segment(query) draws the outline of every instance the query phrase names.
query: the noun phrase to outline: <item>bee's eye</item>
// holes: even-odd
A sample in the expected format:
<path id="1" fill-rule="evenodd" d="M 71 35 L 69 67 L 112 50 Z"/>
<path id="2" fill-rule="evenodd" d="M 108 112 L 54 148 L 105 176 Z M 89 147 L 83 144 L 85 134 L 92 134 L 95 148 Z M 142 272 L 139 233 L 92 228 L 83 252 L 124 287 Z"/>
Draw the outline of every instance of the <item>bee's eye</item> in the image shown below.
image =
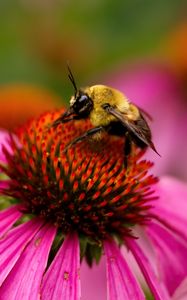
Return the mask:
<path id="1" fill-rule="evenodd" d="M 73 108 L 75 112 L 75 113 L 79 114 L 88 115 L 92 109 L 93 107 L 93 102 L 90 97 L 86 94 L 81 94 L 83 93 L 79 94 L 76 98 L 76 100 L 73 106 Z"/>
<path id="2" fill-rule="evenodd" d="M 79 109 L 80 111 L 83 107 L 84 109 L 85 104 L 86 106 L 89 100 L 88 96 L 84 94 L 82 95 L 78 98 L 77 98 L 76 102 L 77 106 Z"/>

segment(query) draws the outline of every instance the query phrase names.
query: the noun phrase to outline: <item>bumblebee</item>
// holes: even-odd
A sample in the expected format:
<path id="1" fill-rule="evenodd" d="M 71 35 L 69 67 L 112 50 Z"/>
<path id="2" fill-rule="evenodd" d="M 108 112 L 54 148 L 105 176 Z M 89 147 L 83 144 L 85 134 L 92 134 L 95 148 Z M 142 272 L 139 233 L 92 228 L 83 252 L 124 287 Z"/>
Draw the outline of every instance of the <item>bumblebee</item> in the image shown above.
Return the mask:
<path id="1" fill-rule="evenodd" d="M 152 141 L 152 137 L 150 128 L 145 118 L 146 117 L 150 117 L 146 112 L 135 105 L 128 100 L 123 93 L 113 88 L 103 85 L 95 85 L 81 89 L 77 88 L 73 75 L 69 67 L 68 68 L 69 72 L 68 76 L 74 87 L 74 95 L 71 97 L 69 109 L 56 120 L 55 120 L 51 127 L 56 127 L 61 123 L 65 123 L 74 120 L 79 120 L 89 118 L 94 127 L 75 139 L 66 146 L 65 151 L 73 145 L 91 136 L 95 136 L 102 132 L 106 132 L 110 135 L 120 136 L 125 138 L 124 148 L 125 166 L 127 166 L 128 155 L 130 155 L 133 143 L 138 147 L 142 149 L 149 147 L 159 155 Z"/>

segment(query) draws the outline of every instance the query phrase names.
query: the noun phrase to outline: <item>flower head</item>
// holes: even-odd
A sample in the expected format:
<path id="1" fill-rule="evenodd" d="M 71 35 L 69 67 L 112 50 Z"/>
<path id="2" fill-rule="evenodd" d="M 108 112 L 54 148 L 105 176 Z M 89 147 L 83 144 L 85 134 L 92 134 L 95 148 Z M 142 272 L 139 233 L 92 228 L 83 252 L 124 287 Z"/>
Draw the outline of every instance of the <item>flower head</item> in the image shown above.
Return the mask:
<path id="1" fill-rule="evenodd" d="M 1 180 L 0 185 L 3 201 L 14 205 L 0 213 L 0 235 L 7 233 L 0 242 L 0 250 L 4 248 L 0 265 L 0 294 L 3 299 L 14 299 L 17 292 L 18 299 L 38 299 L 36 295 L 41 294 L 41 299 L 80 299 L 80 288 L 79 279 L 80 257 L 85 259 L 91 267 L 95 259 L 98 263 L 101 256 L 105 251 L 107 271 L 108 299 L 144 299 L 142 291 L 118 247 L 124 245 L 132 252 L 140 267 L 155 298 L 167 300 L 186 275 L 186 268 L 181 270 L 171 284 L 169 277 L 165 278 L 165 268 L 162 272 L 164 288 L 160 282 L 146 255 L 144 247 L 139 245 L 135 238 L 142 236 L 136 231 L 137 225 L 144 230 L 157 250 L 160 246 L 159 236 L 164 238 L 162 247 L 166 249 L 165 241 L 176 244 L 181 251 L 178 255 L 182 264 L 187 244 L 186 240 L 182 242 L 174 237 L 163 226 L 170 228 L 162 216 L 164 210 L 162 206 L 157 211 L 153 208 L 158 201 L 152 186 L 158 180 L 148 173 L 152 163 L 142 159 L 143 152 L 134 147 L 126 169 L 123 164 L 124 158 L 123 139 L 105 135 L 101 141 L 87 140 L 71 148 L 66 152 L 62 152 L 66 144 L 90 128 L 91 124 L 87 121 L 80 121 L 72 122 L 53 128 L 49 126 L 59 116 L 60 112 L 43 114 L 40 118 L 31 121 L 17 131 L 16 136 L 9 137 L 9 145 L 12 151 L 3 146 L 4 159 L 6 162 L 1 165 L 1 169 L 8 178 Z M 26 289 L 23 282 L 31 278 L 29 287 Z M 13 224 L 23 216 L 23 220 L 12 229 Z M 7 247 L 11 242 L 11 247 L 6 251 Z M 174 224 L 172 230 L 177 231 Z M 183 218 L 178 223 L 184 222 Z M 1 227 L 1 216 L 3 221 Z"/>

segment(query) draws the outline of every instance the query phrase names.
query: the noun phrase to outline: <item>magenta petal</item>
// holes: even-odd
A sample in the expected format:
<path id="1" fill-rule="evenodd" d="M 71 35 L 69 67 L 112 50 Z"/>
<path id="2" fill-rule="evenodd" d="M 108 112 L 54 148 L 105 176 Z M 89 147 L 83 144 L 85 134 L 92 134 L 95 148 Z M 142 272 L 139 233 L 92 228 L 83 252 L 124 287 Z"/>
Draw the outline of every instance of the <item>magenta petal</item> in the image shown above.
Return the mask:
<path id="1" fill-rule="evenodd" d="M 164 225 L 166 227 L 171 230 L 185 240 L 187 240 L 187 230 L 186 232 L 187 224 L 187 219 L 182 218 L 179 216 L 175 214 L 175 211 L 171 212 L 168 210 L 167 210 L 160 208 L 155 208 L 154 211 L 155 213 L 151 216 L 153 217 L 160 223 Z M 172 219 L 172 223 L 171 221 Z"/>
<path id="2" fill-rule="evenodd" d="M 3 130 L 0 130 L 0 161 L 4 163 L 6 163 L 6 158 L 3 152 L 3 148 L 4 146 L 11 155 L 12 151 L 12 150 L 10 146 L 10 135 L 7 131 Z M 16 136 L 14 136 L 14 140 L 17 142 Z"/>
<path id="3" fill-rule="evenodd" d="M 0 299 L 32 300 L 40 299 L 40 288 L 43 274 L 46 267 L 49 253 L 56 232 L 56 228 L 53 226 L 48 224 L 39 230 L 32 240 L 25 249 L 16 263 L 14 267 L 0 289 Z"/>
<path id="4" fill-rule="evenodd" d="M 184 280 L 176 290 L 173 296 L 172 295 L 172 300 L 186 300 L 187 298 L 187 276 Z"/>
<path id="5" fill-rule="evenodd" d="M 80 275 L 81 279 L 81 295 L 82 299 L 86 299 L 93 300 L 97 299 L 98 300 L 106 300 L 107 296 L 107 290 L 106 269 L 106 257 L 103 255 L 100 260 L 98 264 L 94 263 L 91 268 L 90 268 L 85 260 L 82 261 L 81 266 L 81 271 Z"/>
<path id="6" fill-rule="evenodd" d="M 29 242 L 39 229 L 42 225 L 43 222 L 37 219 L 35 219 L 16 227 L 7 233 L 0 241 L 0 285 L 1 285 L 19 258 L 24 249 Z"/>
<path id="7" fill-rule="evenodd" d="M 8 137 L 8 133 L 6 131 L 0 130 L 0 161 L 4 163 L 5 161 L 6 163 L 6 159 L 3 153 L 2 149 L 2 145 L 6 145 L 7 147 L 7 143 L 6 140 Z"/>
<path id="8" fill-rule="evenodd" d="M 145 299 L 145 297 L 138 283 L 131 272 L 125 260 L 120 251 L 117 247 L 113 241 L 105 241 L 104 244 L 105 251 L 107 259 L 107 274 L 108 296 L 107 300 L 119 300 L 123 299 L 130 300 L 134 299 L 139 300 Z"/>
<path id="9" fill-rule="evenodd" d="M 151 291 L 153 295 L 155 300 L 169 300 L 170 298 L 165 288 L 158 280 L 148 259 L 145 255 L 142 250 L 134 239 L 130 238 L 125 238 L 125 242 L 127 246 L 132 252 L 144 276 Z"/>
<path id="10" fill-rule="evenodd" d="M 42 287 L 41 298 L 43 300 L 76 300 L 80 299 L 80 281 L 79 277 L 80 267 L 79 241 L 76 234 L 69 234 L 66 238 L 51 265 L 45 275 Z"/>
<path id="11" fill-rule="evenodd" d="M 180 239 L 175 235 L 164 228 L 157 224 L 151 223 L 147 230 L 148 234 L 152 241 L 155 247 L 155 252 L 157 257 L 159 273 L 161 281 L 165 282 L 170 294 L 172 295 L 176 289 L 185 277 L 187 274 L 187 243 Z"/>
<path id="12" fill-rule="evenodd" d="M 8 188 L 10 183 L 10 180 L 0 180 L 0 192 L 2 195 L 3 190 Z"/>
<path id="13" fill-rule="evenodd" d="M 157 208 L 157 207 L 163 209 L 167 211 L 173 212 L 178 216 L 185 219 L 186 221 L 187 201 L 187 184 L 181 181 L 171 177 L 161 177 L 161 178 L 156 187 L 158 196 L 159 194 L 159 198 L 155 207 L 153 207 L 152 211 L 155 212 L 155 208 Z"/>
<path id="14" fill-rule="evenodd" d="M 187 184 L 180 181 L 171 177 L 162 177 L 156 187 L 159 198 L 156 204 L 152 209 L 152 216 L 167 227 L 182 237 L 182 238 L 187 239 L 187 230 L 186 232 L 187 224 L 186 212 L 187 210 Z"/>
<path id="15" fill-rule="evenodd" d="M 20 206 L 18 205 L 14 206 L 12 206 L 9 208 L 0 212 L 0 237 L 7 231 L 11 228 L 14 223 L 20 218 L 22 214 L 19 210 Z"/>

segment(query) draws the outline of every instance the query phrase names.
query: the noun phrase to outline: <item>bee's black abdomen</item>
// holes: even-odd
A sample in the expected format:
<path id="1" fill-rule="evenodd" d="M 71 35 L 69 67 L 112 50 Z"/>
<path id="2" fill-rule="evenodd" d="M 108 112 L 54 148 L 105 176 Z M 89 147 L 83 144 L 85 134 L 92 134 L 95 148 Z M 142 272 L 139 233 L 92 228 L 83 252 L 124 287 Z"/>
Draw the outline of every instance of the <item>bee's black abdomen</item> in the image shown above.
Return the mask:
<path id="1" fill-rule="evenodd" d="M 107 132 L 108 132 L 108 134 L 117 136 L 124 137 L 127 130 L 125 128 L 120 122 L 111 122 L 110 124 L 105 127 Z"/>
<path id="2" fill-rule="evenodd" d="M 146 144 L 138 138 L 135 136 L 133 136 L 133 141 L 134 143 L 138 148 L 145 149 L 148 147 L 147 144 Z"/>

